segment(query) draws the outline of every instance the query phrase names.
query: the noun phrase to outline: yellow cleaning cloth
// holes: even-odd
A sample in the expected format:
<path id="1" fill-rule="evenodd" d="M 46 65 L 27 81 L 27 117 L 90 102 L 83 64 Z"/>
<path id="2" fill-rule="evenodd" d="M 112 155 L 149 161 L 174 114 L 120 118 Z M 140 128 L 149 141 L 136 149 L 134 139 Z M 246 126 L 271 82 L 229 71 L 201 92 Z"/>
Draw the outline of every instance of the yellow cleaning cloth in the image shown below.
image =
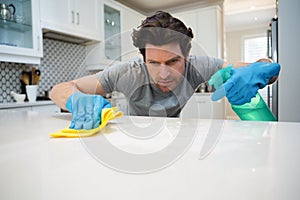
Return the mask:
<path id="1" fill-rule="evenodd" d="M 102 109 L 101 118 L 101 124 L 96 128 L 88 130 L 82 129 L 79 130 L 67 128 L 50 134 L 51 137 L 56 137 L 54 138 L 61 137 L 67 137 L 71 138 L 86 137 L 91 136 L 95 134 L 101 130 L 107 125 L 108 121 L 123 116 L 123 112 L 120 111 L 119 112 L 117 107 L 112 107 L 114 108 L 106 108 Z"/>

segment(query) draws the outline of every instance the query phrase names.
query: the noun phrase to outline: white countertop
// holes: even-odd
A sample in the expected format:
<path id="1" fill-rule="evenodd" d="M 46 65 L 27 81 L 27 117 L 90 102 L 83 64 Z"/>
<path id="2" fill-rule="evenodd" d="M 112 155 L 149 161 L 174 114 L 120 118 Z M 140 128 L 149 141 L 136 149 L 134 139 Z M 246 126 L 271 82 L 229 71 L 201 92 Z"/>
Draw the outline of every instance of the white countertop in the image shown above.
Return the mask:
<path id="1" fill-rule="evenodd" d="M 300 200 L 300 123 L 228 121 L 201 119 L 158 118 L 124 116 L 119 120 L 113 121 L 100 133 L 88 138 L 50 138 L 49 134 L 70 125 L 71 116 L 67 113 L 51 114 L 32 112 L 18 112 L 3 110 L 0 113 L 0 199 L 27 199 L 31 200 L 58 199 L 85 199 L 89 200 L 98 199 L 115 199 L 146 200 L 160 199 L 167 200 L 199 199 L 262 200 L 288 200 Z"/>
<path id="2" fill-rule="evenodd" d="M 24 107 L 35 106 L 50 105 L 54 105 L 54 102 L 50 100 L 40 100 L 42 101 L 30 102 L 26 102 L 18 103 L 14 102 L 8 103 L 0 103 L 0 109 L 13 108 Z"/>

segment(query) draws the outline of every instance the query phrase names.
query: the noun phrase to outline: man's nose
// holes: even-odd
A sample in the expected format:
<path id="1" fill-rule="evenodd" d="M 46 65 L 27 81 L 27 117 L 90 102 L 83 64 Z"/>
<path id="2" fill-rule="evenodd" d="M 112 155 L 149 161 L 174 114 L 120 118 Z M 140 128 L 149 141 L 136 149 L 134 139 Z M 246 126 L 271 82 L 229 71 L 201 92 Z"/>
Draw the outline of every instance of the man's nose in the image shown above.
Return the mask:
<path id="1" fill-rule="evenodd" d="M 161 64 L 160 69 L 160 77 L 163 79 L 169 78 L 168 77 L 170 74 L 170 70 L 168 66 L 164 64 Z"/>

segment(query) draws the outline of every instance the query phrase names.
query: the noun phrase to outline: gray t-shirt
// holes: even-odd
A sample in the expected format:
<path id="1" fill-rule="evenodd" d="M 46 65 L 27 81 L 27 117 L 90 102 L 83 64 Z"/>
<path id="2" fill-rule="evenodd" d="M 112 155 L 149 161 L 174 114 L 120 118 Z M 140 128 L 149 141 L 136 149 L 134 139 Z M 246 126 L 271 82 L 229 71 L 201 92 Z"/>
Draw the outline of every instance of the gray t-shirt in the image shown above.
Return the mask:
<path id="1" fill-rule="evenodd" d="M 106 93 L 110 93 L 114 91 L 120 92 L 124 94 L 128 102 L 130 115 L 143 116 L 177 117 L 183 107 L 201 83 L 206 81 L 223 66 L 223 60 L 216 58 L 205 56 L 190 56 L 189 60 L 186 63 L 186 68 L 183 81 L 172 91 L 167 93 L 160 91 L 158 87 L 154 84 L 149 75 L 144 61 L 140 58 L 114 65 L 101 72 L 97 73 L 97 77 L 104 89 Z"/>

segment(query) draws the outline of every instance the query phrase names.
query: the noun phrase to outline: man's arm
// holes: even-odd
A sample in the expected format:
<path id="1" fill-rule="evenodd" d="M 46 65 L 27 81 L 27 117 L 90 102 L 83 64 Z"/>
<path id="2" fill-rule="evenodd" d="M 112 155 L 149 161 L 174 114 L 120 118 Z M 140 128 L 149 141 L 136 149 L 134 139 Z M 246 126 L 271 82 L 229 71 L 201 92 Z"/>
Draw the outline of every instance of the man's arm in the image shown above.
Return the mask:
<path id="1" fill-rule="evenodd" d="M 234 68 L 237 68 L 249 65 L 251 63 L 241 62 L 225 62 L 225 60 L 222 66 L 222 68 L 225 68 L 231 64 L 232 64 L 233 69 Z"/>
<path id="2" fill-rule="evenodd" d="M 106 94 L 102 86 L 95 75 L 89 75 L 69 82 L 65 82 L 55 85 L 52 89 L 50 93 L 50 97 L 52 101 L 58 105 L 62 109 L 66 110 L 66 102 L 69 96 L 76 92 L 80 92 L 88 94 L 95 94 L 102 95 Z"/>
<path id="3" fill-rule="evenodd" d="M 222 68 L 226 68 L 227 66 L 231 64 L 233 65 L 232 67 L 234 68 L 243 67 L 248 65 L 252 63 L 242 62 L 231 62 L 233 63 L 228 62 L 224 62 L 222 66 Z M 256 61 L 257 62 L 264 62 L 273 63 L 273 61 L 271 59 L 267 58 L 262 58 Z M 268 83 L 269 84 L 267 85 L 272 84 L 278 79 L 278 76 L 273 76 L 275 77 L 272 77 Z"/>
<path id="4" fill-rule="evenodd" d="M 230 67 L 227 67 L 229 63 L 223 63 L 224 68 L 219 70 L 216 74 L 214 74 L 208 82 L 210 85 L 214 85 L 216 88 L 216 90 L 212 96 L 212 100 L 218 100 L 225 96 L 226 96 L 229 101 L 232 105 L 241 105 L 245 103 L 250 102 L 252 97 L 256 95 L 258 90 L 264 87 L 268 84 L 270 84 L 277 80 L 280 70 L 280 65 L 277 63 L 271 63 L 271 60 L 267 59 L 259 59 L 258 61 L 250 64 L 244 67 L 241 67 L 245 64 L 241 63 L 232 63 L 234 66 L 234 68 Z"/>

